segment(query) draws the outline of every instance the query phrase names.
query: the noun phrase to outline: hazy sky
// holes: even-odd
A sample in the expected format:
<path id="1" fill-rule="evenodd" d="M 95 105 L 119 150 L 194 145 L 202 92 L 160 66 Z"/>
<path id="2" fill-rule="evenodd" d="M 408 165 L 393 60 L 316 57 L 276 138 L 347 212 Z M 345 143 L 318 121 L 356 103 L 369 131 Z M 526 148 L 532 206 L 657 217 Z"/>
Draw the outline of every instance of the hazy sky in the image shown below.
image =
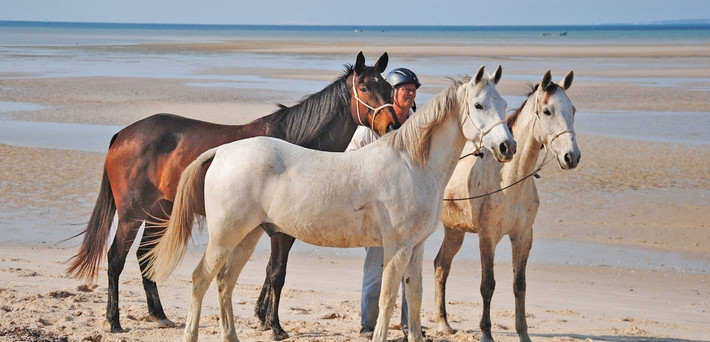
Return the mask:
<path id="1" fill-rule="evenodd" d="M 237 0 L 0 0 L 0 20 L 104 22 L 160 23 L 237 24 L 292 24 L 325 25 L 575 25 L 621 23 L 645 23 L 664 20 L 705 19 L 710 18 L 710 1 L 706 0 L 544 0 L 540 1 L 522 0 L 374 0 L 251 0 L 247 1 Z"/>

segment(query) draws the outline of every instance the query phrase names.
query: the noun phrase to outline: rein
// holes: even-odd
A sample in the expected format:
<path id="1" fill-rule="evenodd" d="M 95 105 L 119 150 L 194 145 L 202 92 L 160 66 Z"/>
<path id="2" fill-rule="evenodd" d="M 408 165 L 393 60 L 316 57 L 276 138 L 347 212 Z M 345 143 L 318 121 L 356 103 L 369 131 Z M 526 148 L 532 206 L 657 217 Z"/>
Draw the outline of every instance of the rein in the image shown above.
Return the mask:
<path id="1" fill-rule="evenodd" d="M 442 201 L 460 201 L 476 199 L 489 196 L 505 190 L 510 188 L 516 185 L 533 176 L 536 178 L 539 178 L 538 172 L 548 163 L 555 158 L 553 158 L 546 160 L 532 172 L 524 177 L 506 186 L 501 188 L 484 194 L 478 195 L 462 198 L 446 198 Z M 470 156 L 475 155 L 474 153 L 470 153 L 460 158 L 461 159 Z M 546 150 L 545 159 L 547 158 L 547 148 Z"/>

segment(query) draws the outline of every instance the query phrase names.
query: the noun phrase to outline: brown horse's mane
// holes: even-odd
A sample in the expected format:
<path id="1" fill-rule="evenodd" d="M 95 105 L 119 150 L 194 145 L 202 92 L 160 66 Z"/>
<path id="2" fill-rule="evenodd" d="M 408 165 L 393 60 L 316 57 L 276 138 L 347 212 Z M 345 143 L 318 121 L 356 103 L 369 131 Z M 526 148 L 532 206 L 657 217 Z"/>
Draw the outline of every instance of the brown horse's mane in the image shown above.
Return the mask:
<path id="1" fill-rule="evenodd" d="M 319 92 L 306 96 L 296 105 L 289 107 L 278 103 L 279 109 L 269 115 L 272 122 L 278 124 L 284 131 L 285 135 L 284 140 L 299 145 L 309 147 L 309 143 L 332 131 L 332 127 L 327 126 L 334 122 L 333 116 L 337 115 L 344 116 L 344 120 L 350 120 L 345 114 L 349 114 L 351 93 L 346 81 L 349 76 L 354 72 L 354 67 L 347 64 L 344 74 Z M 366 67 L 365 71 L 373 70 L 375 72 L 373 67 Z"/>
<path id="2" fill-rule="evenodd" d="M 530 83 L 529 86 L 530 90 L 528 94 L 526 99 L 514 113 L 506 117 L 506 122 L 512 132 L 512 130 L 514 125 L 520 113 L 529 99 L 535 92 L 539 88 L 540 84 L 534 84 Z M 550 82 L 550 84 L 544 89 L 545 93 L 545 97 L 544 101 L 547 102 L 550 96 L 552 96 L 560 87 L 555 82 Z"/>
<path id="3" fill-rule="evenodd" d="M 430 150 L 430 145 L 434 127 L 446 118 L 446 114 L 454 112 L 459 103 L 456 94 L 460 85 L 470 81 L 470 76 L 465 76 L 457 80 L 451 79 L 452 83 L 449 87 L 434 97 L 415 114 L 411 117 L 397 130 L 384 136 L 383 139 L 387 139 L 388 145 L 395 150 L 405 150 L 411 155 L 414 162 L 426 167 L 426 163 Z"/>

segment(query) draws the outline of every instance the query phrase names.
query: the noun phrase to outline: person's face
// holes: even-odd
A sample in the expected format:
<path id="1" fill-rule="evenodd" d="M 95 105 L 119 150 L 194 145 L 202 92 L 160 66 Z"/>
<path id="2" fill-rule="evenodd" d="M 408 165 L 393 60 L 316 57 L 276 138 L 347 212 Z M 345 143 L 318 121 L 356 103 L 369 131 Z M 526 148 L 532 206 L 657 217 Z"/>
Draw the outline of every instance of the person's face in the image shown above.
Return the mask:
<path id="1" fill-rule="evenodd" d="M 394 107 L 400 122 L 404 122 L 408 118 L 409 112 L 413 105 L 416 97 L 417 88 L 415 84 L 411 83 L 407 83 L 396 86 L 394 90 L 393 100 L 394 102 Z"/>

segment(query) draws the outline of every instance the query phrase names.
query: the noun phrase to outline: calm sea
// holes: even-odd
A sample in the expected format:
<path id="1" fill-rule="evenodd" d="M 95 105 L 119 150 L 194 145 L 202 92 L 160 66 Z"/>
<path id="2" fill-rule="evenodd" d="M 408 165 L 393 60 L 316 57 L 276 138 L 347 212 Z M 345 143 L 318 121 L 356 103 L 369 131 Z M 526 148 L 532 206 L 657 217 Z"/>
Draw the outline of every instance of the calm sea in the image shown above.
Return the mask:
<path id="1" fill-rule="evenodd" d="M 518 44 L 547 42 L 568 44 L 576 42 L 583 43 L 640 44 L 656 41 L 672 42 L 677 41 L 710 41 L 710 23 L 692 24 L 563 26 L 335 26 L 281 25 L 201 25 L 155 24 L 91 23 L 1 21 L 0 46 L 23 46 L 30 40 L 32 44 L 60 45 L 83 44 L 127 44 L 172 41 L 176 42 L 217 41 L 237 39 L 270 40 L 303 40 L 314 41 L 323 40 L 385 42 L 390 41 L 480 43 L 514 43 Z"/>

